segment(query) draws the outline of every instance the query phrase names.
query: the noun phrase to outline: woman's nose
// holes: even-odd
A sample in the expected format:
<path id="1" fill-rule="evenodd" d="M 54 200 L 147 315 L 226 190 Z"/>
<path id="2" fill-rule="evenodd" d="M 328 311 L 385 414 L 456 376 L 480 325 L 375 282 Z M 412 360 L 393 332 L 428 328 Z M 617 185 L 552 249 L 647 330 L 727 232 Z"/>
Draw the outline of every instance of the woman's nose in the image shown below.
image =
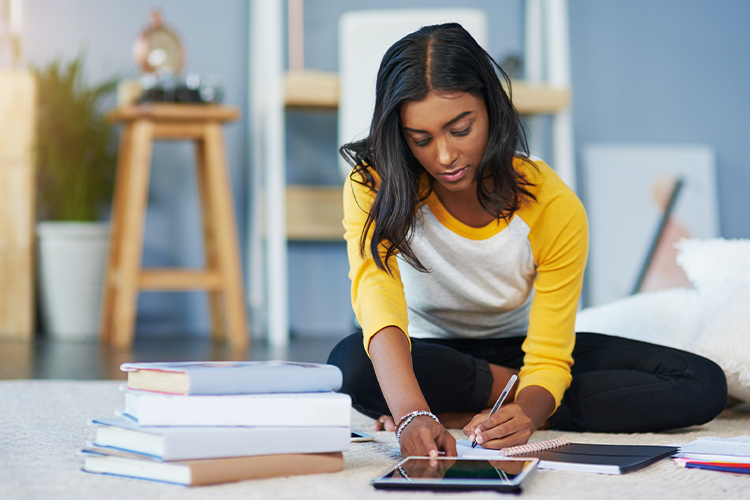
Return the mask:
<path id="1" fill-rule="evenodd" d="M 439 163 L 443 166 L 448 167 L 454 163 L 458 155 L 456 150 L 450 146 L 449 141 L 443 139 L 439 139 L 435 141 L 437 148 L 437 159 Z"/>

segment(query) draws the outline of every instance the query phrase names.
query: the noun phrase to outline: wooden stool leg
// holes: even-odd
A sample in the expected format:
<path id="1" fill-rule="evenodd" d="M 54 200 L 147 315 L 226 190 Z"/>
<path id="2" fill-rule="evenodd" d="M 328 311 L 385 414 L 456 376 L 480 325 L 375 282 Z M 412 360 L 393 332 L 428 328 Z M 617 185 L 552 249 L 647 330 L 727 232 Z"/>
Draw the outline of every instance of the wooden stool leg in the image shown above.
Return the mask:
<path id="1" fill-rule="evenodd" d="M 119 240 L 119 263 L 117 277 L 117 291 L 114 303 L 112 340 L 119 349 L 130 349 L 133 340 L 138 290 L 138 283 L 141 265 L 143 237 L 148 191 L 153 135 L 153 124 L 147 120 L 136 120 L 132 126 L 128 164 L 129 162 L 126 197 L 122 202 L 122 224 Z"/>
<path id="2" fill-rule="evenodd" d="M 222 277 L 225 314 L 230 344 L 233 349 L 246 349 L 249 345 L 249 330 L 242 281 L 242 274 L 232 192 L 227 164 L 225 159 L 222 132 L 219 123 L 208 123 L 205 127 L 205 161 L 212 217 L 216 236 L 217 252 Z"/>
<path id="3" fill-rule="evenodd" d="M 219 261 L 217 251 L 216 229 L 213 222 L 215 218 L 212 207 L 208 185 L 207 161 L 205 144 L 203 140 L 195 140 L 196 150 L 197 182 L 201 207 L 204 242 L 205 264 L 206 269 L 213 271 L 220 271 Z M 222 292 L 210 290 L 207 293 L 208 297 L 212 336 L 215 342 L 219 342 L 225 340 L 225 334 L 222 313 Z"/>
<path id="4" fill-rule="evenodd" d="M 119 260 L 124 208 L 124 202 L 127 197 L 127 186 L 130 151 L 131 127 L 127 122 L 123 127 L 120 140 L 119 155 L 115 182 L 111 216 L 108 255 L 101 310 L 99 336 L 101 342 L 109 342 L 112 338 L 112 315 L 117 289 L 117 278 L 119 270 Z"/>

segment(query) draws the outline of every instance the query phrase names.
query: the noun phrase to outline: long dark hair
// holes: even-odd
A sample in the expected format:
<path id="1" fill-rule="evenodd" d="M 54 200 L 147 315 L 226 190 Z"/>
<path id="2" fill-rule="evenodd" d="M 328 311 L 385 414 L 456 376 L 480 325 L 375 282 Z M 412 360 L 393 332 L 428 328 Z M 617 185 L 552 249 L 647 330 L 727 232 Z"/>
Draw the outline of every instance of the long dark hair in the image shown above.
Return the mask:
<path id="1" fill-rule="evenodd" d="M 410 150 L 400 127 L 399 114 L 401 105 L 408 101 L 422 101 L 431 92 L 466 92 L 484 101 L 490 122 L 488 142 L 477 171 L 477 195 L 482 208 L 498 219 L 510 220 L 525 198 L 535 199 L 527 188 L 533 185 L 513 167 L 514 157 L 520 157 L 533 164 L 528 158 L 528 148 L 524 130 L 517 113 L 501 84 L 498 73 L 504 78 L 510 93 L 510 80 L 503 70 L 460 24 L 452 23 L 425 27 L 403 38 L 390 47 L 383 58 L 377 75 L 375 108 L 368 138 L 341 146 L 340 153 L 352 167 L 351 180 L 375 190 L 375 180 L 369 168 L 374 169 L 381 181 L 364 226 L 360 242 L 360 254 L 365 257 L 366 235 L 372 230 L 370 249 L 377 268 L 392 273 L 387 260 L 398 251 L 409 264 L 421 271 L 427 271 L 409 246 L 418 205 L 430 193 L 419 193 L 419 181 L 424 169 Z"/>

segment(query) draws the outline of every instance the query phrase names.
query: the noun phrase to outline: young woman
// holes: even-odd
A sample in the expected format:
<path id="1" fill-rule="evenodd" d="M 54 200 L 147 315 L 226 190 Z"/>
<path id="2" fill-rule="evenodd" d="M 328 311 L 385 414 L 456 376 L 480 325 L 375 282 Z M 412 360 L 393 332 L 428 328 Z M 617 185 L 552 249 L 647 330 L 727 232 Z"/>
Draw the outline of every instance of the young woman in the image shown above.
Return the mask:
<path id="1" fill-rule="evenodd" d="M 463 428 L 465 434 L 487 448 L 498 448 L 525 443 L 542 426 L 563 430 L 606 432 L 648 432 L 699 424 L 714 418 L 726 405 L 727 391 L 723 371 L 711 361 L 689 353 L 615 337 L 573 331 L 587 255 L 588 233 L 586 214 L 578 198 L 544 162 L 529 157 L 522 126 L 497 73 L 511 86 L 504 72 L 459 24 L 427 26 L 395 43 L 385 54 L 377 77 L 375 110 L 368 139 L 342 146 L 342 153 L 354 167 L 345 187 L 345 225 L 352 284 L 352 304 L 363 331 L 345 339 L 332 351 L 329 362 L 340 367 L 345 378 L 342 391 L 351 395 L 354 407 L 397 433 L 403 455 L 456 455 L 455 441 L 445 427 Z M 520 378 L 502 408 L 485 421 L 488 413 L 513 373 Z"/>

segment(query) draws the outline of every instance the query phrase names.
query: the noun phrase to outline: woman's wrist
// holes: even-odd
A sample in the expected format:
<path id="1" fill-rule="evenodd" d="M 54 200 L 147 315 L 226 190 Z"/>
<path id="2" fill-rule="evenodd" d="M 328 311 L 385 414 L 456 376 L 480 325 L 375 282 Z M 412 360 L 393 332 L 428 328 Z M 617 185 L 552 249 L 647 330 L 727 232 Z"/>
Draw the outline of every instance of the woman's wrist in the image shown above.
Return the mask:
<path id="1" fill-rule="evenodd" d="M 521 391 L 516 398 L 515 403 L 519 405 L 531 421 L 535 431 L 539 429 L 555 411 L 555 400 L 551 393 L 545 389 L 539 386 L 528 386 Z"/>
<path id="2" fill-rule="evenodd" d="M 429 412 L 430 408 L 424 397 L 414 374 L 408 339 L 398 327 L 386 327 L 375 334 L 371 339 L 369 347 L 369 352 L 378 381 L 391 413 L 398 428 L 404 422 L 404 417 L 413 411 L 425 411 Z"/>
<path id="3" fill-rule="evenodd" d="M 427 416 L 431 418 L 439 424 L 440 422 L 436 415 L 429 411 L 423 410 L 417 410 L 408 413 L 401 417 L 401 418 L 396 426 L 395 432 L 397 440 L 400 440 L 400 436 L 404 429 L 416 418 L 422 416 Z"/>

